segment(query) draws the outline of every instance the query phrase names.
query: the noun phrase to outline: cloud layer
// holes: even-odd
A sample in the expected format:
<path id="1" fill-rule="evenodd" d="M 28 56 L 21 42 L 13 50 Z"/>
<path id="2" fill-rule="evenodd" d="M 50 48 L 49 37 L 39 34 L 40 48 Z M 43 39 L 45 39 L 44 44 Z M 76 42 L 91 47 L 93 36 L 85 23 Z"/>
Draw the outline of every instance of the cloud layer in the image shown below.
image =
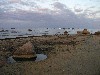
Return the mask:
<path id="1" fill-rule="evenodd" d="M 96 7 L 90 7 L 84 10 L 84 9 L 78 7 L 74 7 L 74 12 L 65 5 L 65 4 L 58 2 L 54 1 L 56 2 L 52 3 L 50 8 L 46 7 L 42 7 L 36 3 L 36 0 L 7 0 L 5 3 L 5 0 L 1 0 L 3 1 L 0 1 L 0 26 L 3 27 L 3 26 L 10 27 L 16 26 L 17 27 L 69 27 L 86 28 L 97 28 L 99 27 L 100 29 L 100 18 L 95 18 L 95 19 L 90 16 L 93 15 L 91 16 L 95 15 L 94 16 L 100 13 L 100 11 L 98 11 L 90 12 L 92 11 L 91 9 Z M 79 14 L 76 14 L 77 13 Z"/>

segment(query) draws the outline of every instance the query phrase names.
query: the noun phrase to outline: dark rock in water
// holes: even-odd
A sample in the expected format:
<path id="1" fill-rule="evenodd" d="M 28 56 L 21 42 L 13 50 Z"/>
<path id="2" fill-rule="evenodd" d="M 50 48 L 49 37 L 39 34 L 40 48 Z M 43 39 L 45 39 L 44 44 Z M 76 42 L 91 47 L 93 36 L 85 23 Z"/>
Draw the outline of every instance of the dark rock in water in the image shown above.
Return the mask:
<path id="1" fill-rule="evenodd" d="M 65 30 L 64 35 L 68 35 L 68 32 L 66 31 Z"/>
<path id="2" fill-rule="evenodd" d="M 13 58 L 16 60 L 25 60 L 32 59 L 37 57 L 35 52 L 34 49 L 34 48 L 31 42 L 27 42 L 26 44 L 22 44 L 24 45 L 20 47 L 14 52 L 13 53 Z"/>
<path id="3" fill-rule="evenodd" d="M 30 29 L 28 29 L 28 31 L 33 31 Z"/>
<path id="4" fill-rule="evenodd" d="M 16 28 L 12 28 L 10 29 L 14 29 Z"/>

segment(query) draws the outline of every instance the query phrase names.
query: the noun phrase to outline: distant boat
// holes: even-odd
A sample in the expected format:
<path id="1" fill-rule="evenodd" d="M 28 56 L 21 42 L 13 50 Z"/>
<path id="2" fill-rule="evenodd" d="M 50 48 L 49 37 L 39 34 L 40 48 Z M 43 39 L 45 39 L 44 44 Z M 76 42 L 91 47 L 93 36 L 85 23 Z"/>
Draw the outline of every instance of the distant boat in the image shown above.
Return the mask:
<path id="1" fill-rule="evenodd" d="M 0 30 L 0 33 L 3 34 L 9 34 L 9 31 L 7 30 Z"/>
<path id="2" fill-rule="evenodd" d="M 33 31 L 30 29 L 28 29 L 28 31 Z"/>
<path id="3" fill-rule="evenodd" d="M 11 31 L 11 33 L 17 33 L 17 31 L 13 31 L 15 30 Z"/>
<path id="4" fill-rule="evenodd" d="M 0 32 L 8 32 L 8 30 L 6 30 L 2 29 L 1 31 L 0 29 Z"/>
<path id="5" fill-rule="evenodd" d="M 47 32 L 49 31 L 44 31 Z"/>
<path id="6" fill-rule="evenodd" d="M 16 28 L 12 28 L 10 29 L 14 29 Z"/>

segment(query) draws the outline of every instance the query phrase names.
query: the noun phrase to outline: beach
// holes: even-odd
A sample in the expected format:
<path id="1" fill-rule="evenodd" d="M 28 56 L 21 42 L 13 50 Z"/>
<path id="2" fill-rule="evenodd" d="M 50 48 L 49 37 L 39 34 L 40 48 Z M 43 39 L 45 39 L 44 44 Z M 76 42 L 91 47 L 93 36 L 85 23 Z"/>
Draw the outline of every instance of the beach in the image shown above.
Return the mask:
<path id="1" fill-rule="evenodd" d="M 0 75 L 100 75 L 100 35 L 91 35 L 93 34 L 87 35 L 80 35 L 74 34 L 76 35 L 54 35 L 48 36 L 50 35 L 45 36 L 41 36 L 33 37 L 35 36 L 24 38 L 18 38 L 10 39 L 0 40 Z M 15 49 L 18 47 L 19 47 L 28 42 L 29 41 L 33 44 L 35 52 L 37 53 L 41 53 L 46 55 L 48 57 L 44 60 L 38 61 L 20 61 L 12 63 L 7 63 L 7 56 L 8 58 L 11 54 L 12 55 L 10 50 Z"/>
<path id="2" fill-rule="evenodd" d="M 100 0 L 0 0 L 0 75 L 100 75 Z"/>

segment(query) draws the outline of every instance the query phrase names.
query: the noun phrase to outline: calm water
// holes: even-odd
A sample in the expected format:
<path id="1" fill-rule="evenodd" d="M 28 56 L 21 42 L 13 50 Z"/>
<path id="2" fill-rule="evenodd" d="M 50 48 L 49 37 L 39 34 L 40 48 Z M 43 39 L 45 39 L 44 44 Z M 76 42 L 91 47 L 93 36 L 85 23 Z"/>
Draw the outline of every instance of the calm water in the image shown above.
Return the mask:
<path id="1" fill-rule="evenodd" d="M 7 60 L 7 63 L 15 63 L 16 62 L 12 57 L 11 55 Z"/>
<path id="2" fill-rule="evenodd" d="M 68 31 L 69 34 L 76 34 L 77 33 L 77 31 L 82 31 L 83 29 L 79 29 L 80 28 L 72 29 L 72 28 L 66 28 L 66 29 L 62 29 L 62 28 L 32 28 L 31 30 L 33 31 L 28 31 L 28 29 L 6 29 L 6 30 L 9 30 L 5 32 L 0 32 L 0 39 L 5 39 L 5 38 L 28 37 L 28 36 L 33 36 L 34 35 L 34 36 L 41 36 L 41 35 L 55 35 L 55 34 L 63 34 L 64 33 L 64 31 Z M 100 31 L 100 29 L 88 29 L 88 31 L 90 31 L 90 33 L 93 33 L 97 31 Z M 5 29 L 4 30 L 5 30 Z"/>
<path id="3" fill-rule="evenodd" d="M 36 60 L 34 61 L 37 61 L 35 62 L 44 60 L 48 57 L 46 55 L 42 54 L 36 54 L 37 56 Z M 7 60 L 8 63 L 15 63 L 16 62 L 11 55 Z"/>
<path id="4" fill-rule="evenodd" d="M 46 55 L 42 54 L 37 54 L 36 53 L 37 57 L 35 61 L 41 61 L 46 59 L 48 57 Z"/>

